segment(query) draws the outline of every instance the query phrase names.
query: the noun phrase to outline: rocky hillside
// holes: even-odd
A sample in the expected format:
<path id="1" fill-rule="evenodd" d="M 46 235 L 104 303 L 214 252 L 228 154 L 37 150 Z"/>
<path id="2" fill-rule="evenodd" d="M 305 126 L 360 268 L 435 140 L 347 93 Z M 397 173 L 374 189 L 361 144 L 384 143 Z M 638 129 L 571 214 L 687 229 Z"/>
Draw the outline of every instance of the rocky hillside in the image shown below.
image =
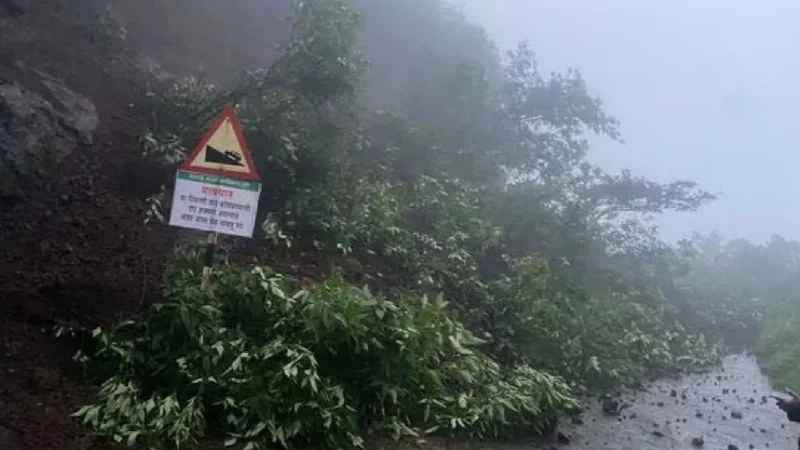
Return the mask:
<path id="1" fill-rule="evenodd" d="M 0 235 L 0 400 L 6 406 L 0 413 L 0 441 L 3 449 L 70 449 L 99 448 L 68 415 L 87 398 L 88 390 L 62 370 L 67 351 L 55 347 L 47 331 L 53 323 L 101 324 L 140 309 L 157 291 L 157 282 L 177 234 L 165 227 L 143 227 L 143 201 L 172 176 L 161 167 L 140 158 L 137 143 L 141 131 L 151 121 L 152 99 L 175 77 L 188 74 L 204 76 L 223 85 L 233 83 L 242 71 L 267 66 L 275 56 L 279 43 L 291 33 L 286 17 L 289 1 L 221 0 L 136 1 L 88 0 L 79 5 L 63 0 L 0 0 Z M 400 83 L 400 67 L 390 58 L 376 58 L 375 76 L 393 74 Z M 379 44 L 390 40 L 366 38 L 367 50 L 375 55 L 398 50 Z M 398 32 L 369 25 L 366 33 L 376 35 Z"/>
<path id="2" fill-rule="evenodd" d="M 0 398 L 6 406 L 0 414 L 0 439 L 3 448 L 92 448 L 92 440 L 67 416 L 88 393 L 58 368 L 62 355 L 43 331 L 46 324 L 58 321 L 92 323 L 135 309 L 152 286 L 169 236 L 141 228 L 141 196 L 152 189 L 147 170 L 132 163 L 137 133 L 147 110 L 146 81 L 130 57 L 118 46 L 117 36 L 105 34 L 109 29 L 105 6 L 95 2 L 76 8 L 67 2 L 3 0 L 0 4 L 0 133 L 0 240 L 2 244 L 0 279 Z"/>
<path id="3" fill-rule="evenodd" d="M 61 0 L 1 0 L 0 9 L 0 233 L 0 399 L 5 406 L 0 413 L 0 449 L 74 449 L 97 448 L 79 425 L 68 417 L 88 394 L 78 381 L 62 372 L 60 361 L 69 355 L 55 347 L 44 326 L 59 322 L 90 324 L 106 321 L 138 309 L 153 293 L 175 234 L 168 229 L 143 227 L 142 199 L 154 192 L 170 175 L 137 157 L 137 137 L 149 118 L 151 97 L 180 69 L 207 67 L 207 73 L 223 80 L 246 66 L 249 51 L 265 58 L 250 60 L 251 66 L 265 63 L 276 41 L 257 24 L 280 27 L 283 21 L 276 11 L 264 10 L 264 17 L 250 17 L 250 27 L 242 26 L 240 17 L 224 16 L 228 2 L 208 2 L 208 8 L 187 8 L 184 2 L 121 2 L 89 1 L 78 4 Z"/>

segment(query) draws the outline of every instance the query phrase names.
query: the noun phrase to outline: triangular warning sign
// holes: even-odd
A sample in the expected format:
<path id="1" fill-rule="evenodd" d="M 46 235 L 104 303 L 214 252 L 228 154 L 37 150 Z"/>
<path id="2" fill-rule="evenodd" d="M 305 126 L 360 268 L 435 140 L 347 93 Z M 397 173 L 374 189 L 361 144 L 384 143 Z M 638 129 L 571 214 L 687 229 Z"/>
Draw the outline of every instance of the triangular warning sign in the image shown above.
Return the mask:
<path id="1" fill-rule="evenodd" d="M 181 167 L 185 171 L 208 174 L 253 181 L 258 181 L 259 177 L 243 136 L 241 126 L 235 115 L 234 108 L 228 104 L 215 120 L 209 129 Z"/>

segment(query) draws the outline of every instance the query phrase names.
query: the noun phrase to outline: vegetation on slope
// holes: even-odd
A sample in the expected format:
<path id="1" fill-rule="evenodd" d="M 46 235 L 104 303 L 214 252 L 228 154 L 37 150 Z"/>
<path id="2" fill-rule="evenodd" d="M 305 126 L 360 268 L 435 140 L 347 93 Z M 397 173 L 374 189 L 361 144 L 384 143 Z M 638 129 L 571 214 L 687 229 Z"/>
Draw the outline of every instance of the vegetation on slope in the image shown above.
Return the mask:
<path id="1" fill-rule="evenodd" d="M 358 261 L 368 288 L 336 274 L 304 290 L 266 268 L 233 263 L 221 267 L 210 290 L 199 291 L 196 262 L 179 258 L 165 280 L 165 297 L 146 312 L 109 330 L 98 329 L 81 358 L 103 378 L 98 400 L 78 413 L 93 430 L 119 441 L 179 447 L 208 433 L 224 435 L 229 444 L 252 448 L 322 442 L 332 449 L 358 445 L 366 431 L 382 431 L 395 436 L 461 432 L 490 437 L 551 430 L 557 414 L 576 405 L 569 389 L 600 388 L 632 380 L 652 370 L 699 366 L 717 361 L 722 350 L 717 338 L 758 332 L 761 312 L 747 297 L 778 294 L 770 267 L 751 285 L 740 271 L 749 271 L 744 247 L 701 239 L 672 247 L 660 241 L 646 218 L 667 211 L 693 211 L 714 197 L 689 181 L 658 184 L 626 172 L 609 174 L 587 162 L 588 132 L 621 140 L 617 121 L 605 111 L 577 71 L 543 76 L 527 44 L 500 58 L 484 34 L 453 11 L 433 1 L 425 12 L 438 20 L 428 30 L 441 36 L 422 58 L 427 65 L 417 81 L 384 98 L 380 109 L 363 106 L 362 80 L 368 66 L 356 44 L 362 17 L 344 0 L 307 0 L 296 3 L 292 37 L 273 66 L 245 74 L 239 88 L 229 91 L 199 79 L 185 79 L 166 91 L 153 128 L 142 137 L 144 156 L 168 164 L 179 161 L 223 104 L 234 103 L 265 184 L 260 207 L 262 228 L 257 237 L 269 253 L 287 260 L 314 257 L 336 266 Z M 779 361 L 787 359 L 775 345 L 793 328 L 787 324 L 777 336 L 768 335 L 764 352 Z M 150 199 L 150 219 L 157 221 L 165 216 L 164 195 Z M 370 15 L 391 6 L 413 16 L 409 5 L 365 3 Z"/>
<path id="2" fill-rule="evenodd" d="M 211 290 L 201 290 L 196 279 L 203 265 L 198 258 L 178 260 L 168 275 L 166 300 L 136 320 L 125 322 L 107 332 L 99 329 L 93 334 L 97 345 L 90 358 L 104 380 L 97 402 L 76 413 L 98 432 L 130 445 L 142 442 L 152 447 L 181 446 L 202 437 L 207 427 L 223 431 L 227 445 L 241 444 L 246 448 L 267 448 L 274 445 L 323 444 L 330 448 L 358 447 L 369 430 L 379 430 L 397 437 L 436 432 L 465 432 L 493 438 L 522 430 L 541 432 L 553 423 L 555 413 L 575 406 L 566 382 L 526 365 L 502 368 L 478 348 L 481 341 L 451 317 L 442 298 L 410 295 L 390 301 L 347 284 L 336 276 L 302 291 L 291 287 L 289 280 L 260 266 L 245 270 L 232 266 L 221 267 Z"/>

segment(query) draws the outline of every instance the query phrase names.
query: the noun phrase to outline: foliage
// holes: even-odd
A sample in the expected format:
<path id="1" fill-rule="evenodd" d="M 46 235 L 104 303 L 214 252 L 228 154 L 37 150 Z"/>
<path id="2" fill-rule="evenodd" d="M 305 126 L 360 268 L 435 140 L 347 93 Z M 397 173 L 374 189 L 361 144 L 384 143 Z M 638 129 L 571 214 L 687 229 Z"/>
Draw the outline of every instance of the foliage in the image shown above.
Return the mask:
<path id="1" fill-rule="evenodd" d="M 501 57 L 483 31 L 466 21 L 458 11 L 437 0 L 357 2 L 367 12 L 363 17 L 342 0 L 296 1 L 291 37 L 272 66 L 244 74 L 239 87 L 228 90 L 206 80 L 186 78 L 167 91 L 152 127 L 142 138 L 143 154 L 174 165 L 224 103 L 234 103 L 265 185 L 260 206 L 260 236 L 271 252 L 287 259 L 316 257 L 336 263 L 358 261 L 371 290 L 353 288 L 337 275 L 307 290 L 295 291 L 287 279 L 261 269 L 222 268 L 212 291 L 198 291 L 191 267 L 171 273 L 164 302 L 139 319 L 97 334 L 99 348 L 90 359 L 114 367 L 96 403 L 80 413 L 95 430 L 118 439 L 177 445 L 202 436 L 203 430 L 221 428 L 231 442 L 254 447 L 320 441 L 331 447 L 356 445 L 367 428 L 396 435 L 463 431 L 489 437 L 520 430 L 545 431 L 560 410 L 573 404 L 566 387 L 600 388 L 633 379 L 653 370 L 695 367 L 718 361 L 722 351 L 718 340 L 743 331 L 756 335 L 766 310 L 750 299 L 784 297 L 798 284 L 791 275 L 795 247 L 776 239 L 768 251 L 740 242 L 693 241 L 672 245 L 663 242 L 649 219 L 666 211 L 692 212 L 716 197 L 689 180 L 657 183 L 624 170 L 613 175 L 587 161 L 590 133 L 623 143 L 618 122 L 590 92 L 579 70 L 543 75 L 527 42 Z M 396 16 L 421 33 L 402 50 L 412 78 L 385 80 L 385 89 L 363 91 L 367 62 L 358 48 L 358 27 L 365 21 L 369 31 L 388 27 Z M 163 220 L 162 193 L 148 201 L 149 220 Z M 373 66 L 386 78 L 397 64 L 378 59 Z M 367 48 L 386 43 L 365 38 Z"/>
<path id="2" fill-rule="evenodd" d="M 516 263 L 515 277 L 502 280 L 495 284 L 496 298 L 504 299 L 496 304 L 493 314 L 495 353 L 506 360 L 523 361 L 534 366 L 548 369 L 583 387 L 610 386 L 640 377 L 645 371 L 678 366 L 688 367 L 705 365 L 719 360 L 720 352 L 714 342 L 705 342 L 703 335 L 695 336 L 682 333 L 679 327 L 670 325 L 670 319 L 663 309 L 646 304 L 631 293 L 564 291 L 561 278 L 549 269 L 547 262 L 539 258 L 524 258 Z"/>
<path id="3" fill-rule="evenodd" d="M 366 178 L 341 177 L 326 186 L 307 189 L 287 204 L 276 218 L 277 227 L 271 227 L 273 234 L 279 229 L 304 248 L 364 257 L 377 256 L 390 261 L 396 269 L 406 274 L 412 287 L 438 291 L 466 284 L 478 282 L 478 265 L 475 255 L 499 242 L 499 230 L 482 213 L 478 191 L 457 179 L 438 180 L 424 176 L 414 183 L 394 183 Z"/>
<path id="4" fill-rule="evenodd" d="M 754 344 L 763 325 L 772 326 L 767 323 L 785 312 L 791 312 L 791 300 L 795 299 L 800 288 L 800 243 L 793 242 L 774 236 L 765 244 L 753 244 L 744 240 L 726 241 L 716 234 L 705 236 L 697 235 L 690 244 L 693 252 L 692 263 L 693 269 L 683 282 L 683 288 L 692 295 L 686 297 L 694 300 L 691 307 L 695 315 L 703 318 L 716 332 L 739 346 L 748 346 Z"/>
<path id="5" fill-rule="evenodd" d="M 180 80 L 164 94 L 156 118 L 140 140 L 143 154 L 172 164 L 184 158 L 201 134 L 224 104 L 232 103 L 238 106 L 237 112 L 251 148 L 269 149 L 265 152 L 254 152 L 255 163 L 264 181 L 266 195 L 262 196 L 261 211 L 271 210 L 273 204 L 282 202 L 311 183 L 323 180 L 342 160 L 347 147 L 340 139 L 340 122 L 345 122 L 361 88 L 366 62 L 357 46 L 357 32 L 361 17 L 345 0 L 296 0 L 294 6 L 292 39 L 283 46 L 281 56 L 269 68 L 250 71 L 243 75 L 241 85 L 234 90 L 223 90 L 215 83 L 189 76 Z"/>
<path id="6" fill-rule="evenodd" d="M 692 240 L 681 243 L 681 250 L 689 269 L 674 281 L 682 299 L 682 318 L 685 325 L 696 329 L 702 327 L 725 339 L 726 343 L 738 349 L 746 348 L 754 350 L 776 386 L 799 389 L 800 381 L 795 370 L 800 361 L 800 348 L 797 344 L 800 319 L 797 306 L 797 293 L 800 288 L 800 244 L 775 235 L 760 245 L 742 239 L 726 240 L 716 232 L 708 235 L 695 235 Z"/>
<path id="7" fill-rule="evenodd" d="M 798 307 L 798 294 L 800 287 L 800 243 L 775 236 L 763 244 L 755 244 L 742 240 L 725 241 L 720 235 L 714 234 L 707 236 L 695 236 L 699 262 L 698 277 L 702 276 L 706 280 L 703 286 L 713 298 L 702 312 L 716 318 L 715 325 L 728 333 L 747 338 L 744 343 L 753 347 L 775 386 L 783 388 L 800 389 L 800 378 L 797 374 L 797 368 L 800 363 L 800 347 L 797 343 L 800 326 L 800 311 Z"/>
<path id="8" fill-rule="evenodd" d="M 775 308 L 779 313 L 769 319 L 756 349 L 766 372 L 770 375 L 772 383 L 776 388 L 788 388 L 797 392 L 800 388 L 800 377 L 797 372 L 797 368 L 800 363 L 800 345 L 796 344 L 800 341 L 800 314 L 794 299 L 794 304 L 788 303 Z"/>
<path id="9" fill-rule="evenodd" d="M 164 303 L 154 305 L 145 314 L 108 330 L 96 329 L 93 334 L 98 348 L 84 359 L 105 379 L 96 402 L 75 413 L 98 433 L 131 445 L 142 443 L 154 448 L 179 448 L 198 439 L 209 429 L 221 429 L 228 444 L 251 449 L 318 443 L 333 448 L 359 446 L 365 430 L 380 429 L 395 435 L 421 436 L 433 432 L 466 432 L 480 436 L 502 436 L 521 431 L 542 431 L 554 421 L 554 412 L 576 406 L 564 381 L 523 364 L 506 371 L 479 350 L 480 341 L 450 316 L 442 297 L 409 296 L 396 303 L 347 284 L 336 276 L 306 290 L 292 292 L 288 280 L 260 266 L 249 270 L 224 265 L 209 291 L 199 289 L 197 263 L 176 265 L 169 274 Z"/>

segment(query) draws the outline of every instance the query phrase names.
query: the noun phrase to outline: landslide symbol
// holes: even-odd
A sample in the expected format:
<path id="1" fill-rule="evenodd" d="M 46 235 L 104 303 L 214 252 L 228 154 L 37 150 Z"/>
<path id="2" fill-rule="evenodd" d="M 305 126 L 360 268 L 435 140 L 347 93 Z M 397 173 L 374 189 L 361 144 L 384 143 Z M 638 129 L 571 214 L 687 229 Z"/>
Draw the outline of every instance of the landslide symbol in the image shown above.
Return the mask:
<path id="1" fill-rule="evenodd" d="M 244 166 L 241 155 L 233 151 L 222 151 L 215 148 L 210 145 L 207 145 L 205 155 L 205 162 L 208 163 L 236 166 Z"/>

